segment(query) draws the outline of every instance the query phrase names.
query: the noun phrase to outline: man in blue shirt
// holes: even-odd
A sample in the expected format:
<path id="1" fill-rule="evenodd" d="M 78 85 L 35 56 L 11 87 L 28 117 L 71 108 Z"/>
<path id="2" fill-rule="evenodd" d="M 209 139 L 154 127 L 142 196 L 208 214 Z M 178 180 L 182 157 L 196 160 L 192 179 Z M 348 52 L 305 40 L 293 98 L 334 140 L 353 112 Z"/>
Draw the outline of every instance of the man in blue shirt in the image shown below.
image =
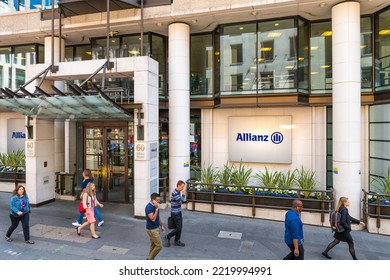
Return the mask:
<path id="1" fill-rule="evenodd" d="M 165 228 L 163 226 L 159 216 L 159 211 L 160 195 L 157 193 L 152 193 L 151 197 L 151 201 L 147 204 L 145 208 L 146 224 L 146 231 L 150 238 L 150 248 L 147 260 L 153 260 L 162 248 L 162 241 L 160 235 L 160 228 L 163 233 L 165 232 Z"/>
<path id="2" fill-rule="evenodd" d="M 283 260 L 304 260 L 303 235 L 303 224 L 300 217 L 301 210 L 302 212 L 303 205 L 302 201 L 298 199 L 294 199 L 292 205 L 292 209 L 287 212 L 285 216 L 285 233 L 284 237 L 286 245 L 289 247 L 291 252 L 286 256 L 285 256 Z"/>
<path id="3" fill-rule="evenodd" d="M 174 245 L 177 246 L 181 246 L 182 248 L 186 244 L 180 241 L 183 224 L 182 213 L 182 204 L 184 200 L 185 196 L 182 192 L 184 188 L 185 184 L 185 182 L 181 180 L 179 180 L 176 187 L 173 191 L 171 195 L 171 216 L 175 222 L 176 228 L 174 229 L 168 234 L 164 237 L 166 245 L 168 248 L 170 245 L 170 240 L 174 235 L 175 237 Z"/>

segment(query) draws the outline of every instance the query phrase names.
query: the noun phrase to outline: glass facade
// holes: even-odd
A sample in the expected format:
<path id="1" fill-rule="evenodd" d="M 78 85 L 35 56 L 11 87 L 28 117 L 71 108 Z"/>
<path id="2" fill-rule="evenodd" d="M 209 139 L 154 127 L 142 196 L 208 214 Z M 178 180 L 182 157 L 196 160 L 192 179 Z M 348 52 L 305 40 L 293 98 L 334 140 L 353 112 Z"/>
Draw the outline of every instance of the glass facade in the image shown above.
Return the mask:
<path id="1" fill-rule="evenodd" d="M 383 177 L 387 175 L 388 169 L 390 166 L 390 104 L 385 104 L 383 105 L 370 106 L 369 134 L 369 149 L 370 157 L 369 155 L 370 177 L 370 185 L 371 191 L 382 192 L 380 188 L 372 179 L 379 177 Z"/>
<path id="2" fill-rule="evenodd" d="M 298 18 L 298 56 L 297 60 L 298 64 L 298 91 L 304 93 L 308 93 L 309 87 L 309 80 L 308 82 L 309 74 L 309 36 L 308 38 L 309 23 Z"/>
<path id="3" fill-rule="evenodd" d="M 205 34 L 203 35 L 195 35 L 191 36 L 191 64 L 190 62 L 191 67 L 190 88 L 191 97 L 213 97 L 213 49 L 212 34 Z"/>
<path id="4" fill-rule="evenodd" d="M 58 0 L 28 0 L 30 1 L 24 0 L 0 0 L 0 13 L 6 13 L 22 11 L 45 9 L 51 9 L 52 7 L 52 1 L 54 1 L 54 7 L 57 8 L 58 6 Z"/>
<path id="5" fill-rule="evenodd" d="M 38 56 L 38 45 L 24 45 L 26 46 L 6 47 L 0 47 L 0 86 L 10 88 L 12 91 L 18 88 L 26 82 L 25 77 L 25 70 L 28 65 L 36 64 Z"/>
<path id="6" fill-rule="evenodd" d="M 388 10 L 378 14 L 375 18 L 375 24 L 376 22 L 375 31 L 375 91 L 390 90 L 390 8 Z"/>
<path id="7" fill-rule="evenodd" d="M 372 67 L 373 58 L 372 45 L 372 30 L 371 17 L 361 18 L 361 46 L 360 44 L 361 52 L 361 92 L 372 92 L 372 72 L 373 74 Z"/>
<path id="8" fill-rule="evenodd" d="M 331 22 L 311 23 L 310 44 L 310 70 L 311 92 L 313 94 L 319 93 L 321 94 L 328 93 L 332 93 L 332 31 Z"/>

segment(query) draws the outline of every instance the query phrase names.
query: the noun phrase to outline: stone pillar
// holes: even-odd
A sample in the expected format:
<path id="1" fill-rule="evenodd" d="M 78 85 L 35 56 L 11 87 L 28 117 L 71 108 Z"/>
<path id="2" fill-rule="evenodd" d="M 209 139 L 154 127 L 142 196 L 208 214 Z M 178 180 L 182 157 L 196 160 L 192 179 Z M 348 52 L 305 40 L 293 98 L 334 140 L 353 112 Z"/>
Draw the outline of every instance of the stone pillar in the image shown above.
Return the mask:
<path id="1" fill-rule="evenodd" d="M 77 162 L 76 155 L 76 149 L 77 145 L 76 140 L 77 137 L 76 132 L 77 134 L 76 127 L 76 121 L 66 120 L 65 123 L 65 145 L 64 143 L 65 149 L 65 156 L 64 171 L 68 173 L 73 174 L 77 172 L 76 163 Z"/>
<path id="2" fill-rule="evenodd" d="M 48 120 L 32 119 L 29 124 L 33 126 L 33 139 L 27 139 L 25 148 L 26 156 L 26 190 L 29 196 L 30 202 L 33 205 L 38 205 L 51 200 L 55 199 L 55 169 L 54 152 L 55 148 L 54 141 L 54 121 Z"/>
<path id="3" fill-rule="evenodd" d="M 158 133 L 159 114 L 158 79 L 158 62 L 148 57 L 134 57 L 134 104 L 142 104 L 142 109 L 134 109 L 134 116 L 135 139 L 134 152 L 134 217 L 145 217 L 145 205 L 150 201 L 150 195 L 155 192 L 159 193 L 159 174 Z"/>
<path id="4" fill-rule="evenodd" d="M 55 120 L 54 123 L 54 146 L 55 154 L 54 158 L 55 162 L 54 164 L 55 168 L 54 167 L 55 172 L 63 172 L 65 168 L 64 164 L 65 150 L 65 145 L 64 132 L 65 134 L 64 121 L 62 120 Z"/>
<path id="5" fill-rule="evenodd" d="M 187 181 L 190 177 L 190 145 L 189 141 L 190 129 L 190 85 L 189 81 L 190 73 L 190 26 L 184 23 L 173 23 L 169 25 L 169 192 L 171 193 L 176 186 L 178 180 Z"/>
<path id="6" fill-rule="evenodd" d="M 342 3 L 335 5 L 332 9 L 332 38 L 333 90 L 333 183 L 337 201 L 342 196 L 348 197 L 351 203 L 350 211 L 350 215 L 357 218 L 360 218 L 361 182 L 361 87 L 360 36 L 360 3 L 351 1 Z"/>

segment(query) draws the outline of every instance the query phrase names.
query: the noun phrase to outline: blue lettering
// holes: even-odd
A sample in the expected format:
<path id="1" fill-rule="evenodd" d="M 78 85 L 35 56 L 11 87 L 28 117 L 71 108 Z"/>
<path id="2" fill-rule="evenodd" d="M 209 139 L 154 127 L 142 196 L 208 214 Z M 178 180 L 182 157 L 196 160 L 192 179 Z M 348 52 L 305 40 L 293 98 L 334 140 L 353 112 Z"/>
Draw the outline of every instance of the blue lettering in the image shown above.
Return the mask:
<path id="1" fill-rule="evenodd" d="M 243 141 L 242 136 L 241 132 L 240 134 L 239 132 L 237 135 L 236 141 Z"/>
<path id="2" fill-rule="evenodd" d="M 21 139 L 26 138 L 26 134 L 22 132 L 12 132 L 12 138 Z"/>
<path id="3" fill-rule="evenodd" d="M 269 136 L 268 135 L 264 135 L 264 140 L 262 141 L 267 142 L 268 142 L 268 138 Z"/>

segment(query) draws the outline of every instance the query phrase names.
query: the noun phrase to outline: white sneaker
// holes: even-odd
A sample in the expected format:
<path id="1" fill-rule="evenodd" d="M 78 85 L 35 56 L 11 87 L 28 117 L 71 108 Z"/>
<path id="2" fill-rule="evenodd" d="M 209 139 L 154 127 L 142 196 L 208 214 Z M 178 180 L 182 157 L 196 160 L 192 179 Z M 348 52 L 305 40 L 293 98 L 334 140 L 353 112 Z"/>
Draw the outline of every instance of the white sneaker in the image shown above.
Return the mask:
<path id="1" fill-rule="evenodd" d="M 74 222 L 71 224 L 76 227 L 78 227 L 82 225 L 78 223 L 78 221 Z"/>
<path id="2" fill-rule="evenodd" d="M 102 226 L 104 224 L 104 220 L 103 220 L 99 222 L 98 221 L 98 226 Z"/>

